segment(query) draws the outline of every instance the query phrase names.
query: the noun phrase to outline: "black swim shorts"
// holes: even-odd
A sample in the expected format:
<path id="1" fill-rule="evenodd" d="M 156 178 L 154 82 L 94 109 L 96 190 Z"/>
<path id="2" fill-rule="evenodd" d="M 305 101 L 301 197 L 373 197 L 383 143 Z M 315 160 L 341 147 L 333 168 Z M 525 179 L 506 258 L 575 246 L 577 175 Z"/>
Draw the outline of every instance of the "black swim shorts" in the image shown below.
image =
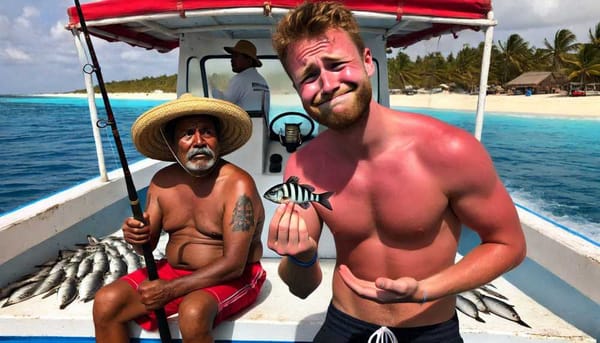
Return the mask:
<path id="1" fill-rule="evenodd" d="M 315 343 L 351 343 L 355 342 L 366 343 L 372 334 L 378 330 L 380 326 L 357 319 L 346 314 L 336 308 L 330 303 L 325 321 L 313 341 Z M 388 328 L 396 337 L 399 342 L 426 343 L 440 342 L 449 343 L 462 343 L 463 340 L 460 335 L 458 317 L 456 315 L 448 321 L 432 325 L 418 327 L 402 328 Z"/>

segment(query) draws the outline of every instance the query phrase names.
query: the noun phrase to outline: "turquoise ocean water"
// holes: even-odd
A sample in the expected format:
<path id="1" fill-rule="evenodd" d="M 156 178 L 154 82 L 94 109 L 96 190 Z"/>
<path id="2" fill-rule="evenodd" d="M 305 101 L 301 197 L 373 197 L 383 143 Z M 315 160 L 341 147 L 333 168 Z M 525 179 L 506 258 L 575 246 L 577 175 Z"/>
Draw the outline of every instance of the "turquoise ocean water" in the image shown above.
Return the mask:
<path id="1" fill-rule="evenodd" d="M 579 119 L 486 113 L 482 141 L 488 150 L 501 177 L 518 206 L 525 207 L 568 229 L 575 231 L 600 247 L 600 209 L 597 205 L 600 190 L 600 119 Z M 87 99 L 51 97 L 20 97 L 0 96 L 0 210 L 0 214 L 11 212 L 32 202 L 98 176 L 98 170 L 87 103 Z M 111 99 L 111 105 L 129 163 L 143 159 L 131 143 L 129 127 L 138 115 L 163 101 Z M 430 115 L 473 133 L 475 112 L 406 108 L 396 108 Z M 111 131 L 108 127 L 102 131 L 107 169 L 112 170 L 120 167 Z M 97 100 L 100 119 L 106 117 L 101 100 Z"/>

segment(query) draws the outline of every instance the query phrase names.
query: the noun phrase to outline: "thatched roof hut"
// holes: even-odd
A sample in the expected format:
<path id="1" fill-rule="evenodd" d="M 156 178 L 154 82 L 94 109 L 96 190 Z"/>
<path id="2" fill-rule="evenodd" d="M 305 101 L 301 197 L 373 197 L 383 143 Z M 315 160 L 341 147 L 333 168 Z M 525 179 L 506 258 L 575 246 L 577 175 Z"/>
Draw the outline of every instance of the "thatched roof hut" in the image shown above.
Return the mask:
<path id="1" fill-rule="evenodd" d="M 535 93 L 549 93 L 555 88 L 559 88 L 562 81 L 551 72 L 525 72 L 516 78 L 510 81 L 506 85 L 507 89 L 519 90 L 523 92 L 527 89 L 531 90 Z"/>

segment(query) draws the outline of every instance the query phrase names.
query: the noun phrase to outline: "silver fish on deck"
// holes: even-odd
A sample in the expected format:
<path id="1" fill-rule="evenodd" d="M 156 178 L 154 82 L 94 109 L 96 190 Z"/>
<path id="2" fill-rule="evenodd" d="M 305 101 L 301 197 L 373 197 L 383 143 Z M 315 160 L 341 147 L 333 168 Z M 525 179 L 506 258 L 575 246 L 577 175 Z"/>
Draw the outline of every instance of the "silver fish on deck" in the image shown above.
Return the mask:
<path id="1" fill-rule="evenodd" d="M 3 307 L 13 305 L 20 302 L 28 299 L 34 296 L 33 294 L 43 280 L 39 280 L 34 282 L 26 284 L 19 288 L 18 288 L 12 292 L 2 306 Z"/>
<path id="2" fill-rule="evenodd" d="M 90 255 L 83 258 L 78 266 L 78 269 L 76 275 L 77 278 L 80 279 L 87 274 L 92 271 L 93 265 L 93 255 Z"/>
<path id="3" fill-rule="evenodd" d="M 32 295 L 34 296 L 42 294 L 52 290 L 61 284 L 64 279 L 65 279 L 66 273 L 65 269 L 60 269 L 55 272 L 50 274 L 41 282 Z"/>
<path id="4" fill-rule="evenodd" d="M 286 182 L 274 186 L 264 193 L 264 198 L 275 203 L 282 203 L 286 201 L 291 201 L 296 203 L 300 206 L 305 209 L 309 207 L 311 202 L 316 202 L 328 209 L 332 211 L 332 207 L 328 199 L 335 193 L 331 192 L 326 192 L 318 194 L 314 193 L 315 189 L 313 186 L 299 183 L 299 178 L 295 176 L 290 176 Z"/>
<path id="5" fill-rule="evenodd" d="M 38 270 L 0 288 L 0 303 L 3 307 L 10 306 L 40 296 L 45 299 L 55 294 L 60 309 L 64 309 L 78 298 L 82 302 L 92 301 L 96 292 L 101 286 L 112 282 L 127 273 L 129 269 L 136 269 L 144 265 L 142 258 L 134 252 L 132 247 L 121 237 L 107 237 L 101 240 L 88 235 L 88 243 L 75 245 L 80 247 L 75 250 L 60 250 L 57 258 L 37 266 Z"/>
<path id="6" fill-rule="evenodd" d="M 496 287 L 491 284 L 487 284 L 489 285 L 484 285 L 478 288 L 485 292 L 497 298 L 508 300 L 505 296 L 494 290 L 491 288 L 495 288 Z"/>
<path id="7" fill-rule="evenodd" d="M 501 317 L 515 322 L 525 327 L 532 328 L 521 319 L 518 313 L 514 310 L 514 306 L 507 303 L 499 299 L 482 294 L 481 298 L 483 302 L 490 312 L 496 315 Z"/>
<path id="8" fill-rule="evenodd" d="M 8 298 L 14 291 L 27 285 L 35 282 L 42 281 L 49 273 L 51 266 L 46 266 L 41 269 L 35 273 L 24 276 L 23 278 L 10 283 L 0 289 L 0 300 Z"/>
<path id="9" fill-rule="evenodd" d="M 109 264 L 108 273 L 113 273 L 122 276 L 126 274 L 128 269 L 127 263 L 120 257 L 122 256 L 114 256 L 110 258 L 109 259 Z"/>
<path id="10" fill-rule="evenodd" d="M 103 282 L 103 285 L 107 285 L 119 279 L 123 275 L 118 272 L 109 272 L 105 274 Z"/>
<path id="11" fill-rule="evenodd" d="M 468 290 L 470 291 L 463 292 L 459 294 L 461 296 L 472 302 L 476 305 L 477 309 L 479 312 L 488 313 L 489 311 L 481 299 L 481 293 L 476 290 Z"/>
<path id="12" fill-rule="evenodd" d="M 475 319 L 480 322 L 486 322 L 479 316 L 479 312 L 475 303 L 474 303 L 470 300 L 459 294 L 456 297 L 456 308 L 463 313 L 468 316 Z"/>
<path id="13" fill-rule="evenodd" d="M 136 254 L 131 252 L 127 252 L 122 256 L 127 266 L 127 273 L 130 273 L 142 267 L 143 266 L 142 261 L 142 259 Z"/>
<path id="14" fill-rule="evenodd" d="M 109 260 L 107 255 L 104 249 L 100 249 L 95 252 L 94 253 L 92 259 L 93 260 L 92 267 L 92 272 L 97 272 L 106 273 L 109 269 Z"/>
<path id="15" fill-rule="evenodd" d="M 78 298 L 83 302 L 87 302 L 93 299 L 97 290 L 104 285 L 104 272 L 100 271 L 92 271 L 81 279 L 78 289 Z"/>
<path id="16" fill-rule="evenodd" d="M 62 310 L 77 298 L 78 294 L 78 279 L 75 277 L 68 277 L 62 282 L 58 289 L 59 308 Z"/>

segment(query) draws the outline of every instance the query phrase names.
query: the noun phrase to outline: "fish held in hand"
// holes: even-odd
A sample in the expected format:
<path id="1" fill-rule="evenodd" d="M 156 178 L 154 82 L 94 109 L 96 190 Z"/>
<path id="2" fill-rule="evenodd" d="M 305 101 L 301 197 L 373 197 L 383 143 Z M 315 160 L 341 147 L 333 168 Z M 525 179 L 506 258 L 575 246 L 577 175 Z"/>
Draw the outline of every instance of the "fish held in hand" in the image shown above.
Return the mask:
<path id="1" fill-rule="evenodd" d="M 295 176 L 290 176 L 286 182 L 276 185 L 272 187 L 263 194 L 264 198 L 273 202 L 281 204 L 287 201 L 291 201 L 306 209 L 309 207 L 311 202 L 315 202 L 320 204 L 331 211 L 332 207 L 328 199 L 335 193 L 333 192 L 327 192 L 316 194 L 313 186 L 299 183 L 299 178 Z"/>

